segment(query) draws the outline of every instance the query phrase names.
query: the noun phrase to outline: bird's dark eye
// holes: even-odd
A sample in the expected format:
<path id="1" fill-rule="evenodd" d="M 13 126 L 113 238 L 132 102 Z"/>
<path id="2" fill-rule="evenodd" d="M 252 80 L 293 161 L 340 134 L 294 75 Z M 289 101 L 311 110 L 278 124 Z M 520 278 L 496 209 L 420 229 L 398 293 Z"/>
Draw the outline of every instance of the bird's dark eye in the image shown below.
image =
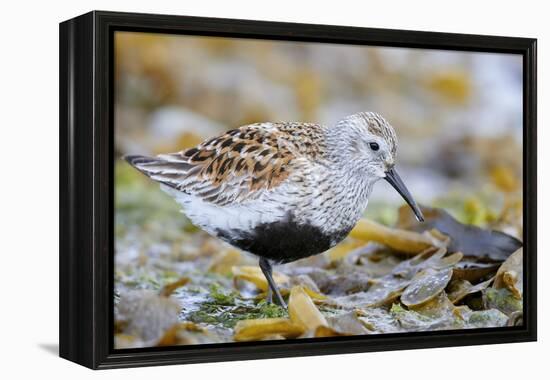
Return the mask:
<path id="1" fill-rule="evenodd" d="M 380 147 L 379 148 L 379 144 L 375 142 L 371 142 L 370 144 L 369 142 L 369 147 L 374 151 L 378 151 Z"/>

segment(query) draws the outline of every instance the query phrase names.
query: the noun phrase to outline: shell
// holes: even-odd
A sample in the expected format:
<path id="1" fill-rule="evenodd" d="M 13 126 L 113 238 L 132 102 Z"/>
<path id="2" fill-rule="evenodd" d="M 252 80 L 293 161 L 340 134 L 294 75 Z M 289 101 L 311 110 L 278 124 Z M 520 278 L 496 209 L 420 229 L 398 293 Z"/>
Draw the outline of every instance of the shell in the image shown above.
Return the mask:
<path id="1" fill-rule="evenodd" d="M 329 324 L 331 329 L 352 335 L 363 335 L 369 333 L 369 329 L 365 325 L 359 318 L 359 310 L 357 309 L 343 313 L 327 317 Z"/>
<path id="2" fill-rule="evenodd" d="M 325 318 L 314 304 L 312 300 L 302 286 L 294 286 L 291 290 L 289 300 L 288 310 L 291 321 L 301 326 L 306 330 L 314 330 L 321 326 L 329 326 Z"/>
<path id="3" fill-rule="evenodd" d="M 181 322 L 169 328 L 156 344 L 158 346 L 169 346 L 180 345 L 195 344 L 212 343 L 216 341 L 216 337 L 213 335 L 206 329 L 192 322 Z"/>
<path id="4" fill-rule="evenodd" d="M 523 249 L 521 248 L 509 257 L 501 266 L 497 272 L 494 285 L 495 288 L 507 288 L 513 294 L 516 299 L 521 299 L 523 292 Z"/>
<path id="5" fill-rule="evenodd" d="M 259 267 L 253 266 L 236 266 L 232 268 L 232 272 L 235 280 L 244 280 L 253 283 L 256 287 L 264 292 L 268 290 L 268 284 L 266 279 L 263 273 Z M 278 286 L 285 285 L 290 281 L 289 277 L 279 272 L 273 272 L 273 278 Z"/>
<path id="6" fill-rule="evenodd" d="M 500 265 L 501 264 L 495 263 L 479 263 L 468 261 L 464 261 L 454 266 L 453 279 L 456 280 L 461 279 L 466 280 L 473 283 L 492 275 L 496 272 Z"/>
<path id="7" fill-rule="evenodd" d="M 462 253 L 456 252 L 448 256 L 445 256 L 447 252 L 446 248 L 441 248 L 437 249 L 433 248 L 427 250 L 411 259 L 402 262 L 395 267 L 392 274 L 408 279 L 411 279 L 420 271 L 427 268 L 440 269 L 444 269 L 454 267 L 463 257 Z"/>
<path id="8" fill-rule="evenodd" d="M 160 295 L 164 297 L 168 297 L 177 289 L 183 286 L 188 283 L 190 279 L 186 277 L 181 277 L 181 278 L 171 283 L 164 285 L 160 292 Z"/>
<path id="9" fill-rule="evenodd" d="M 508 258 L 511 254 L 521 247 L 522 243 L 514 237 L 501 232 L 480 228 L 476 226 L 463 224 L 452 217 L 449 213 L 442 209 L 426 207 L 422 207 L 422 211 L 426 220 L 422 223 L 418 222 L 408 207 L 400 208 L 397 225 L 401 228 L 409 229 L 420 232 L 433 229 L 436 229 L 450 238 L 448 246 L 450 252 L 462 251 L 466 257 L 473 257 L 479 260 L 497 262 L 501 262 Z"/>
<path id="10" fill-rule="evenodd" d="M 402 330 L 398 323 L 386 309 L 382 308 L 366 308 L 362 309 L 355 309 L 351 311 L 336 315 L 332 315 L 327 318 L 331 327 L 340 333 L 352 335 L 383 333 L 390 333 L 402 331 Z"/>
<path id="11" fill-rule="evenodd" d="M 408 307 L 421 305 L 433 299 L 443 291 L 451 279 L 453 272 L 451 268 L 438 270 L 431 268 L 427 268 L 416 275 L 413 279 L 410 285 L 406 288 L 401 296 L 401 302 Z"/>
<path id="12" fill-rule="evenodd" d="M 338 261 L 344 259 L 357 248 L 365 244 L 361 241 L 346 240 L 328 251 L 327 252 L 328 257 L 331 262 Z"/>
<path id="13" fill-rule="evenodd" d="M 314 337 L 319 338 L 325 337 L 346 336 L 351 335 L 349 334 L 343 333 L 331 328 L 332 327 L 324 326 L 319 326 L 315 331 L 314 333 Z"/>
<path id="14" fill-rule="evenodd" d="M 273 337 L 275 335 L 279 335 L 286 338 L 295 338 L 303 334 L 305 330 L 303 327 L 286 318 L 269 318 L 265 319 L 260 319 L 239 321 L 234 328 L 234 341 L 249 341 L 260 340 Z"/>
<path id="15" fill-rule="evenodd" d="M 365 292 L 360 292 L 352 294 L 346 296 L 338 297 L 333 300 L 329 300 L 328 303 L 332 303 L 336 306 L 346 309 L 374 307 L 382 306 L 390 303 L 399 297 L 404 289 L 409 285 L 410 281 L 405 279 L 393 277 L 391 275 L 383 278 L 374 284 Z"/>
<path id="16" fill-rule="evenodd" d="M 414 232 L 398 229 L 393 229 L 367 219 L 361 219 L 350 233 L 351 238 L 367 241 L 373 241 L 389 247 L 397 251 L 409 254 L 417 254 L 435 245 L 433 240 L 425 235 Z"/>
<path id="17" fill-rule="evenodd" d="M 450 284 L 448 288 L 448 296 L 450 300 L 453 304 L 457 304 L 459 302 L 465 297 L 470 294 L 478 292 L 486 288 L 493 282 L 494 278 L 488 280 L 480 283 L 474 286 L 469 281 L 465 280 L 453 280 Z"/>
<path id="18" fill-rule="evenodd" d="M 234 249 L 230 249 L 215 257 L 210 266 L 208 270 L 211 272 L 218 273 L 223 275 L 231 273 L 232 268 L 238 264 L 242 262 L 242 255 L 240 251 Z"/>
<path id="19" fill-rule="evenodd" d="M 357 307 L 361 308 L 370 307 L 377 307 L 386 305 L 401 296 L 405 289 L 410 287 L 415 282 L 419 282 L 424 276 L 428 276 L 422 281 L 431 282 L 428 273 L 448 273 L 452 276 L 452 267 L 458 263 L 462 258 L 460 251 L 446 257 L 446 248 L 431 247 L 411 259 L 402 262 L 395 267 L 391 273 L 375 280 L 371 280 L 372 285 L 365 291 L 329 300 L 328 303 L 347 309 Z M 417 299 L 418 295 L 412 295 L 414 288 L 410 288 L 405 296 L 405 300 L 409 300 L 413 304 L 419 304 L 422 299 Z M 443 290 L 451 277 L 443 284 L 438 283 L 439 292 Z M 424 293 L 429 290 L 423 285 L 419 283 L 414 286 L 421 286 Z M 439 293 L 429 294 L 432 298 Z M 431 297 L 427 297 L 423 302 L 427 301 Z M 429 292 L 438 290 L 432 289 Z M 424 272 L 422 276 L 419 275 Z"/>
<path id="20" fill-rule="evenodd" d="M 290 284 L 293 286 L 301 286 L 305 292 L 308 296 L 315 300 L 321 301 L 327 299 L 326 295 L 322 294 L 315 282 L 307 275 L 299 275 L 297 276 L 293 276 L 290 280 Z"/>

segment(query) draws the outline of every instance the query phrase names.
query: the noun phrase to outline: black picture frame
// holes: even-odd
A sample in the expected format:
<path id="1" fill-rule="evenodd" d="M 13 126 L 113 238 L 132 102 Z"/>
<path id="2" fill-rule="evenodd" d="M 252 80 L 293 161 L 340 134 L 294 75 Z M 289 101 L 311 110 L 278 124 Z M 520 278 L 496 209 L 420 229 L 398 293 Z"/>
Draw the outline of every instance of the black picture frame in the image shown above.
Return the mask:
<path id="1" fill-rule="evenodd" d="M 93 369 L 269 358 L 468 345 L 534 341 L 537 335 L 536 243 L 537 239 L 536 116 L 536 39 L 394 30 L 211 18 L 94 11 L 60 23 L 60 312 L 60 356 Z M 467 330 L 408 333 L 279 341 L 251 342 L 118 350 L 113 350 L 113 289 L 114 251 L 113 220 L 113 62 L 114 54 L 113 43 L 115 31 L 136 31 L 160 33 L 334 43 L 521 54 L 523 58 L 523 104 L 524 280 L 524 326 Z"/>

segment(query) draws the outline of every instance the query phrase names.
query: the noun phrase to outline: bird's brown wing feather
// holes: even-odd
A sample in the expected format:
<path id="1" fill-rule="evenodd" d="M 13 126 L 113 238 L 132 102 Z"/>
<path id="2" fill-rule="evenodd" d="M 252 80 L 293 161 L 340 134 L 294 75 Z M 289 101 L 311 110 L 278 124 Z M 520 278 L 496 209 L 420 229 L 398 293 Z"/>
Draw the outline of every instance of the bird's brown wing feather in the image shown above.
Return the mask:
<path id="1" fill-rule="evenodd" d="M 205 201 L 220 205 L 252 199 L 259 195 L 262 190 L 269 190 L 278 186 L 288 178 L 297 159 L 315 160 L 321 156 L 324 149 L 322 134 L 322 127 L 316 124 L 290 123 L 260 123 L 240 127 L 208 140 L 193 148 L 175 153 L 160 155 L 154 158 L 138 156 L 128 156 L 127 161 L 152 179 L 170 187 L 200 198 Z"/>

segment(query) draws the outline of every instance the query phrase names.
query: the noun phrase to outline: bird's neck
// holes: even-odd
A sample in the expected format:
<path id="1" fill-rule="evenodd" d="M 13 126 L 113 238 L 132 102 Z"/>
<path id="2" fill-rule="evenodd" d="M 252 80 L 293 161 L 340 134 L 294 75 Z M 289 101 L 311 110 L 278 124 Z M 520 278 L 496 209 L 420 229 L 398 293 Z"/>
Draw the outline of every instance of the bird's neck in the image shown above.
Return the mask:
<path id="1" fill-rule="evenodd" d="M 324 223 L 323 228 L 330 234 L 351 230 L 362 216 L 367 206 L 369 197 L 376 181 L 370 180 L 366 176 L 355 175 L 345 170 L 333 169 L 326 181 L 329 185 L 329 199 L 324 202 L 322 212 L 330 215 L 330 223 Z"/>
<path id="2" fill-rule="evenodd" d="M 349 134 L 345 132 L 346 125 L 339 125 L 330 127 L 325 130 L 325 139 L 327 146 L 326 164 L 330 169 L 330 176 L 327 180 L 331 182 L 332 193 L 338 195 L 331 200 L 335 219 L 330 228 L 338 229 L 345 228 L 350 228 L 354 226 L 364 213 L 368 203 L 368 199 L 373 189 L 374 185 L 379 179 L 369 173 L 365 167 L 365 163 L 353 155 L 347 147 L 353 142 L 345 140 Z"/>

